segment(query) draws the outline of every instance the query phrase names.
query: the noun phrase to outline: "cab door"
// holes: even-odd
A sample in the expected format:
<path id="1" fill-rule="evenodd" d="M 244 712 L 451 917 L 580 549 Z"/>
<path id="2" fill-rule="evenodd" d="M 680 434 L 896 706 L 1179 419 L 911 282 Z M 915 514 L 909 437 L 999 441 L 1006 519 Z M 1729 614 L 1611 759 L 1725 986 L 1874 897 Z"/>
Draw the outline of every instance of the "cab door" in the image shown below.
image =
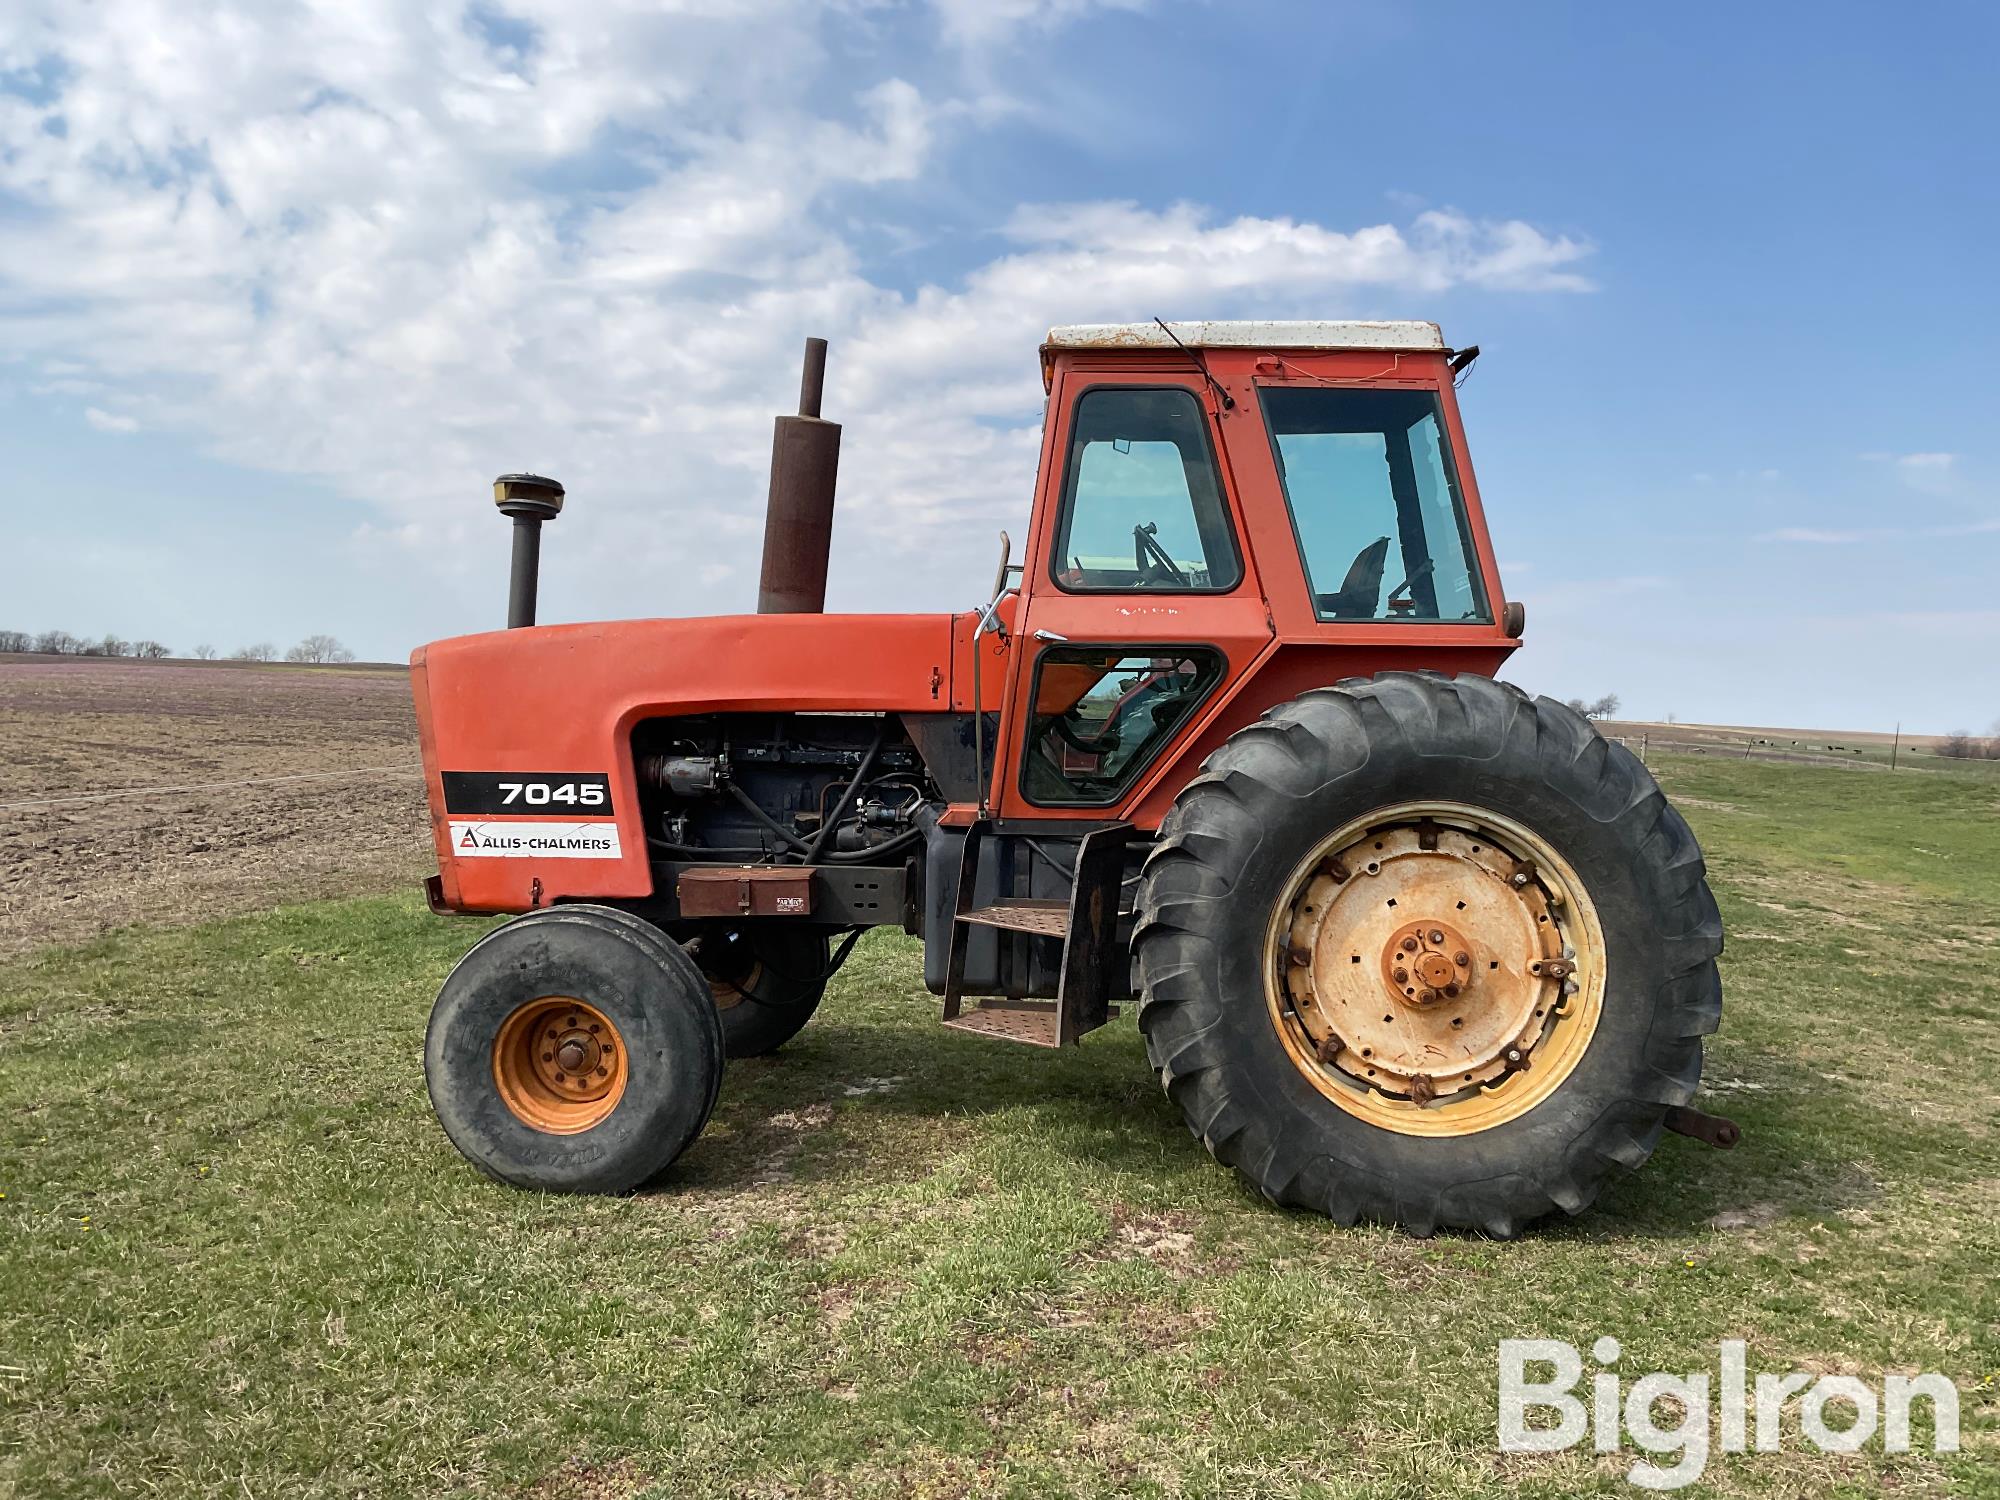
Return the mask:
<path id="1" fill-rule="evenodd" d="M 1057 425 L 1040 485 L 1024 566 L 1023 595 L 993 802 L 1004 818 L 1099 822 L 1122 817 L 1151 770 L 1177 747 L 1273 642 L 1273 627 L 1245 538 L 1240 505 L 1223 459 L 1211 395 L 1195 371 L 1110 367 L 1097 372 L 1061 366 L 1051 392 L 1051 418 Z"/>

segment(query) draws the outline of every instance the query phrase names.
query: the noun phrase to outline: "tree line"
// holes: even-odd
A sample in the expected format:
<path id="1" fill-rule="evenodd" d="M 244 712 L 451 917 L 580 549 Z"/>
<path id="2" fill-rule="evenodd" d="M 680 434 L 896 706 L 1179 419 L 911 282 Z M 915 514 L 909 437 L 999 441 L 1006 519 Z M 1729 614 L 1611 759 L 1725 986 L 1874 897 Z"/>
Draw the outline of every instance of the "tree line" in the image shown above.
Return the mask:
<path id="1" fill-rule="evenodd" d="M 0 630 L 0 653 L 27 653 L 87 657 L 118 657 L 151 660 L 165 659 L 175 654 L 169 646 L 151 639 L 129 641 L 111 634 L 95 638 L 79 637 L 62 630 L 35 632 Z M 326 664 L 352 662 L 355 654 L 331 635 L 313 633 L 282 653 L 285 662 Z M 270 662 L 279 659 L 279 649 L 271 642 L 256 642 L 228 652 L 229 660 Z M 211 644 L 198 644 L 187 654 L 197 660 L 216 660 L 222 654 Z"/>
<path id="2" fill-rule="evenodd" d="M 1946 735 L 1938 745 L 1937 753 L 1945 758 L 2000 760 L 2000 722 L 1996 722 L 1990 734 L 1982 738 L 1962 729 Z"/>

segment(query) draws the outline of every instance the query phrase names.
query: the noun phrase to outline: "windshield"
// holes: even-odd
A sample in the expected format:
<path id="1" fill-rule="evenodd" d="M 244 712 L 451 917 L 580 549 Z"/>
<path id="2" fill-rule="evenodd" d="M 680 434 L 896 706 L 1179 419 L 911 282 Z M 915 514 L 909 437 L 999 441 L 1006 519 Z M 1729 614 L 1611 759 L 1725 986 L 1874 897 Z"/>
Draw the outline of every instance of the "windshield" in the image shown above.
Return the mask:
<path id="1" fill-rule="evenodd" d="M 1290 511 L 1321 620 L 1490 621 L 1456 471 L 1434 391 L 1274 386 L 1262 392 Z"/>

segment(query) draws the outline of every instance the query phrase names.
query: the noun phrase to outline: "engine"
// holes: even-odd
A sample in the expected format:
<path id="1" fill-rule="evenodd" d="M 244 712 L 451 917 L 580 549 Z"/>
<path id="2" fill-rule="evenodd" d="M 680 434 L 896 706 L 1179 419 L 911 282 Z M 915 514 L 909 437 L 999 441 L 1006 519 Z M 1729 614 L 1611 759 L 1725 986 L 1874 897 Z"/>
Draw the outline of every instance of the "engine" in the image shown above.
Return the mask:
<path id="1" fill-rule="evenodd" d="M 647 721 L 635 733 L 635 752 L 649 842 L 656 853 L 670 859 L 694 861 L 841 863 L 893 863 L 917 852 L 944 801 L 899 719 L 894 715 L 842 712 L 709 715 Z"/>

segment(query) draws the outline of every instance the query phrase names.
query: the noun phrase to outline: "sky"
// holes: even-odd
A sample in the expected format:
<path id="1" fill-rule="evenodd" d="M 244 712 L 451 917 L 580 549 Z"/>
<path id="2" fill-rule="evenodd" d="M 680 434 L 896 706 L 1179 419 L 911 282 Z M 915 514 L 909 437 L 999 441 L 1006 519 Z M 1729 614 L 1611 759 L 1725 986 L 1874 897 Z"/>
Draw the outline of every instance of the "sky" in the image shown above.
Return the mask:
<path id="1" fill-rule="evenodd" d="M 233 647 L 327 631 L 372 660 L 503 621 L 508 528 L 491 507 L 492 476 L 527 469 L 559 477 L 570 501 L 544 538 L 543 621 L 752 610 L 773 414 L 795 404 L 802 339 L 832 340 L 825 413 L 845 426 L 829 608 L 959 610 L 981 602 L 1000 527 L 1024 534 L 1042 414 L 1036 344 L 1051 323 L 1233 317 L 1426 318 L 1484 351 L 1459 396 L 1508 595 L 1527 604 L 1528 642 L 1503 675 L 1556 696 L 1619 694 L 1628 716 L 1851 729 L 1980 730 L 2000 715 L 2000 457 L 1994 422 L 2000 150 L 1990 78 L 2000 14 L 1980 6 L 1223 3 L 1215 0 L 525 0 L 400 5 L 378 0 L 13 0 L 0 10 L 0 448 L 10 491 L 0 546 L 0 626 Z"/>

